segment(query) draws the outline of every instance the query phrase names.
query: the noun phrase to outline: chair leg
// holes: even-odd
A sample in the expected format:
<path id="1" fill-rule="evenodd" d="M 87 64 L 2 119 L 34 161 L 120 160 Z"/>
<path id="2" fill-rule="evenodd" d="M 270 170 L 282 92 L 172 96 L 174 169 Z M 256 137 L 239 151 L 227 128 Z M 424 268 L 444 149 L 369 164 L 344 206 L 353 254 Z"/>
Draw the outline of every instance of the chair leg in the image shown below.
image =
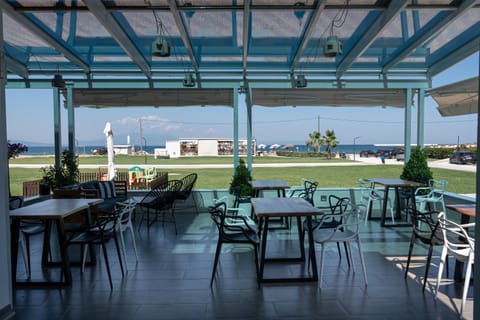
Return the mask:
<path id="1" fill-rule="evenodd" d="M 346 242 L 345 243 L 344 241 L 343 246 L 345 250 L 345 254 L 347 257 L 347 264 L 350 269 L 350 255 L 351 257 L 350 253 L 352 252 L 348 246 Z M 353 266 L 353 261 L 352 264 Z"/>
<path id="2" fill-rule="evenodd" d="M 430 265 L 433 252 L 433 245 L 430 245 L 429 248 L 428 257 L 427 255 L 427 260 L 425 268 L 425 272 L 423 284 L 423 291 L 425 291 L 428 275 Z"/>
<path id="3" fill-rule="evenodd" d="M 473 262 L 469 258 L 468 264 L 466 270 L 465 279 L 462 297 L 461 312 L 460 311 L 462 319 L 463 317 L 463 313 L 467 295 L 471 275 L 471 271 Z"/>
<path id="4" fill-rule="evenodd" d="M 319 280 L 319 285 L 320 289 L 322 289 L 323 281 L 322 283 L 323 277 L 324 262 L 325 248 L 326 244 L 324 242 L 322 245 L 320 265 Z"/>
<path id="5" fill-rule="evenodd" d="M 108 257 L 106 245 L 107 244 L 103 243 L 101 244 L 104 256 L 105 264 L 106 266 L 109 279 L 110 287 L 112 291 L 113 289 L 113 287 L 111 275 L 111 271 L 110 269 Z"/>
<path id="6" fill-rule="evenodd" d="M 219 258 L 221 251 L 222 246 L 222 242 L 220 240 L 217 242 L 217 246 L 216 250 L 214 263 L 212 272 L 210 286 L 212 286 L 215 277 L 216 269 L 218 264 Z"/>
<path id="7" fill-rule="evenodd" d="M 350 241 L 344 241 L 344 245 L 348 256 L 349 254 L 351 257 L 351 251 L 352 253 L 351 248 Z M 354 273 L 356 273 L 355 266 L 355 265 L 352 260 L 352 262 L 351 266 Z"/>
<path id="8" fill-rule="evenodd" d="M 366 269 L 364 258 L 363 251 L 361 247 L 361 242 L 359 237 L 357 237 L 357 243 L 359 252 L 360 260 L 361 258 L 361 263 L 363 271 L 365 282 L 366 287 L 368 284 Z"/>
<path id="9" fill-rule="evenodd" d="M 439 287 L 442 276 L 444 266 L 446 258 L 448 252 L 446 247 L 444 247 L 441 255 L 437 279 L 436 290 L 435 297 L 438 295 Z"/>
<path id="10" fill-rule="evenodd" d="M 123 257 L 123 261 L 125 262 L 125 268 L 128 272 L 128 266 L 126 250 L 125 240 L 123 235 L 123 231 L 120 229 L 118 229 L 118 233 L 119 233 L 121 249 Z"/>
<path id="11" fill-rule="evenodd" d="M 128 228 L 130 229 L 132 241 L 134 249 L 136 260 L 136 262 L 138 262 L 138 258 L 136 242 L 134 233 L 133 228 L 134 227 L 130 224 Z"/>
<path id="12" fill-rule="evenodd" d="M 257 279 L 257 283 L 260 284 L 259 277 L 259 271 L 258 254 L 258 245 L 254 245 L 255 262 L 256 271 Z"/>
<path id="13" fill-rule="evenodd" d="M 25 245 L 27 260 L 27 270 L 28 278 L 32 277 L 31 276 L 31 266 L 30 249 L 30 244 L 29 237 L 28 235 L 24 235 Z"/>
<path id="14" fill-rule="evenodd" d="M 113 236 L 115 242 L 117 254 L 119 259 L 120 266 L 121 268 L 122 276 L 124 276 L 124 268 L 123 263 L 122 254 L 120 250 L 120 246 L 116 232 L 115 232 Z"/>
<path id="15" fill-rule="evenodd" d="M 404 276 L 405 280 L 406 279 L 408 274 L 409 269 L 409 265 L 411 261 L 411 256 L 413 249 L 414 244 L 416 237 L 415 238 L 415 233 L 412 232 L 412 234 L 409 247 L 409 251 L 408 255 L 406 268 Z"/>

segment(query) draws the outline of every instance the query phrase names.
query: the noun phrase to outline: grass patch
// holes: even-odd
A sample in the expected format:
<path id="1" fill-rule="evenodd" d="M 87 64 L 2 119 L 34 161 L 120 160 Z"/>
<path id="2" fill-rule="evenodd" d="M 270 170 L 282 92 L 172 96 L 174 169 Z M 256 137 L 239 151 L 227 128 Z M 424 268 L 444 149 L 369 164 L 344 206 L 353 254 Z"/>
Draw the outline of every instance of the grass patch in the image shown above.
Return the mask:
<path id="1" fill-rule="evenodd" d="M 260 168 L 254 168 L 253 173 L 253 179 L 260 180 L 282 179 L 291 185 L 300 185 L 300 178 L 308 178 L 313 179 L 319 182 L 319 188 L 326 187 L 356 187 L 359 178 L 397 178 L 401 175 L 402 166 L 393 165 L 371 166 L 334 166 L 314 167 Z M 234 171 L 230 168 L 224 169 L 220 168 L 199 168 L 195 169 L 168 169 L 169 179 L 175 179 L 196 171 L 198 178 L 195 189 L 228 189 Z M 471 193 L 475 193 L 475 173 L 442 169 L 431 168 L 434 178 L 439 179 L 444 179 L 448 181 L 447 191 L 462 194 Z M 27 181 L 41 179 L 42 173 L 40 169 L 18 168 L 10 168 L 10 177 L 11 191 L 12 195 L 22 195 L 22 182 Z M 81 169 L 81 171 L 96 171 L 93 169 Z"/>

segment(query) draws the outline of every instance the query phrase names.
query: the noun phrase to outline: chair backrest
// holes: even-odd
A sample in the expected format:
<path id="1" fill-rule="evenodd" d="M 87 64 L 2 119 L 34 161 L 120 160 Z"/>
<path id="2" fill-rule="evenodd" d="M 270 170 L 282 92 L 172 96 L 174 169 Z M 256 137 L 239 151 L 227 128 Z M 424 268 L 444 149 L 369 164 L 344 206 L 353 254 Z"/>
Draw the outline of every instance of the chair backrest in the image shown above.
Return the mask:
<path id="1" fill-rule="evenodd" d="M 9 201 L 9 209 L 12 210 L 20 208 L 23 206 L 23 198 L 18 196 L 10 196 Z"/>
<path id="2" fill-rule="evenodd" d="M 120 206 L 116 209 L 116 214 L 118 214 L 118 220 L 119 226 L 128 224 L 131 221 L 132 215 L 135 209 L 136 203 L 132 201 L 128 201 Z"/>
<path id="3" fill-rule="evenodd" d="M 335 195 L 329 195 L 328 199 L 329 203 L 329 206 L 332 214 L 342 214 L 347 211 L 346 210 L 350 202 L 350 198 L 348 197 L 339 197 Z"/>
<path id="4" fill-rule="evenodd" d="M 361 203 L 367 203 L 370 199 L 371 193 L 372 195 L 373 184 L 371 181 L 364 179 L 361 178 L 358 180 L 358 184 L 360 188 L 361 194 L 361 199 L 360 197 Z"/>
<path id="5" fill-rule="evenodd" d="M 431 243 L 435 245 L 443 245 L 443 235 L 441 229 L 439 225 L 438 217 L 440 216 L 440 212 L 436 211 L 423 212 L 416 210 L 412 208 L 408 208 L 408 212 L 411 218 L 413 231 L 423 242 L 427 243 Z"/>
<path id="6" fill-rule="evenodd" d="M 449 253 L 455 256 L 457 259 L 465 261 L 469 258 L 473 259 L 474 251 L 474 238 L 470 236 L 464 226 L 452 221 L 445 218 L 442 211 L 438 217 L 439 225 L 442 230 L 444 242 L 444 244 L 447 248 Z M 474 222 L 468 225 L 474 228 Z"/>
<path id="7" fill-rule="evenodd" d="M 357 237 L 360 229 L 360 224 L 364 220 L 366 213 L 366 206 L 363 204 L 359 204 L 353 205 L 349 203 L 347 207 L 345 212 L 341 216 L 341 222 L 336 225 L 332 228 L 333 232 L 331 232 L 329 238 L 325 239 L 327 241 L 335 237 L 335 239 L 341 238 L 343 240 L 348 240 Z M 316 230 L 319 232 L 324 229 L 323 222 L 326 220 L 328 224 L 328 214 Z"/>
<path id="8" fill-rule="evenodd" d="M 443 195 L 446 190 L 446 189 L 448 182 L 447 180 L 443 180 L 431 179 L 429 181 L 429 186 L 434 196 L 439 197 L 443 197 Z"/>
<path id="9" fill-rule="evenodd" d="M 182 186 L 180 190 L 179 195 L 185 199 L 189 196 L 193 189 L 193 188 L 198 176 L 196 173 L 192 173 L 179 180 L 182 182 Z"/>
<path id="10" fill-rule="evenodd" d="M 302 182 L 304 182 L 304 189 L 299 195 L 299 197 L 303 198 L 313 205 L 314 205 L 314 194 L 317 188 L 318 184 L 318 182 L 306 179 Z"/>

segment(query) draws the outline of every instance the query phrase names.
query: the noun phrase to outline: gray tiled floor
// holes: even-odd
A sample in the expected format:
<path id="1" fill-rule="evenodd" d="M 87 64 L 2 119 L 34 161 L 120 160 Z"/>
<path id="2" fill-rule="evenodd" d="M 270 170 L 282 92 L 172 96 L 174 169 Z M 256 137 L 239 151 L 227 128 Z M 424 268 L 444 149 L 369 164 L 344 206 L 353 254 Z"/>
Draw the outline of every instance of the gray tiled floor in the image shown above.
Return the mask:
<path id="1" fill-rule="evenodd" d="M 14 291 L 15 309 L 19 319 L 267 319 L 458 319 L 457 308 L 459 307 L 462 284 L 442 284 L 439 299 L 435 299 L 430 290 L 431 285 L 423 295 L 421 283 L 423 277 L 425 248 L 418 244 L 414 253 L 418 255 L 412 266 L 410 276 L 405 281 L 403 269 L 405 264 L 410 232 L 409 227 L 395 228 L 381 228 L 376 221 L 369 222 L 362 230 L 362 241 L 367 264 L 368 286 L 365 287 L 360 265 L 356 264 L 357 274 L 348 268 L 344 257 L 339 259 L 336 246 L 329 247 L 325 263 L 325 272 L 322 289 L 315 283 L 264 284 L 258 289 L 256 281 L 253 253 L 248 246 L 226 246 L 221 256 L 219 268 L 212 289 L 209 285 L 216 242 L 216 231 L 207 213 L 196 214 L 185 211 L 177 213 L 179 234 L 175 235 L 172 224 L 154 223 L 149 229 L 144 223 L 136 235 L 140 261 L 136 264 L 133 249 L 128 247 L 128 272 L 122 278 L 113 243 L 110 244 L 110 259 L 113 275 L 114 290 L 110 290 L 102 257 L 96 266 L 87 268 L 83 275 L 76 266 L 73 270 L 74 282 L 72 288 L 56 289 L 18 289 Z M 295 234 L 284 231 L 274 231 L 271 235 L 268 249 L 271 254 L 296 249 Z M 42 277 L 42 272 L 39 266 L 39 258 L 41 237 L 37 237 L 32 251 L 33 277 Z M 269 266 L 265 271 L 295 274 L 299 270 L 297 266 L 290 265 L 284 268 Z M 471 287 L 465 315 L 466 319 L 472 319 L 473 295 Z M 18 278 L 25 277 L 22 260 L 19 259 Z M 437 268 L 433 266 L 430 273 L 430 284 L 434 284 Z M 438 251 L 433 262 L 438 264 Z M 358 263 L 358 256 L 354 253 L 354 258 Z M 127 247 L 131 243 L 127 237 Z"/>

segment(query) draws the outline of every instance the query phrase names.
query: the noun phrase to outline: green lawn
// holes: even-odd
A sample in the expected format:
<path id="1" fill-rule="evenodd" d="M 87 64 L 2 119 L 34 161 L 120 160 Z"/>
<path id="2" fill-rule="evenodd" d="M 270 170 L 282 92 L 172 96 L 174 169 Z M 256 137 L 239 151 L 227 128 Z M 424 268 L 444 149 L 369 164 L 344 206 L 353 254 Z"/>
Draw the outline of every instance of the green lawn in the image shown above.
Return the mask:
<path id="1" fill-rule="evenodd" d="M 388 178 L 398 178 L 403 167 L 396 165 L 368 166 L 361 166 L 336 166 L 314 167 L 263 168 L 254 168 L 253 173 L 253 179 L 280 179 L 285 181 L 292 185 L 300 185 L 300 178 L 309 178 L 319 181 L 319 188 L 326 187 L 355 187 L 359 178 L 371 178 L 375 177 Z M 224 189 L 228 188 L 233 173 L 233 169 L 168 169 L 170 179 L 183 176 L 194 171 L 199 175 L 195 189 Z M 432 168 L 433 176 L 438 179 L 443 179 L 448 180 L 447 192 L 462 193 L 475 193 L 475 173 L 459 171 Z M 12 195 L 22 195 L 22 182 L 41 178 L 42 174 L 41 169 L 10 168 L 10 178 Z M 193 164 L 200 159 L 197 158 L 189 158 L 185 159 L 176 159 L 175 164 Z M 231 163 L 231 158 L 213 158 L 218 161 L 222 159 L 227 162 L 218 162 L 221 163 Z M 287 161 L 283 158 L 283 162 L 293 162 L 289 159 Z M 257 158 L 254 160 L 261 159 L 263 162 L 263 158 Z M 207 163 L 204 161 L 198 163 Z"/>

